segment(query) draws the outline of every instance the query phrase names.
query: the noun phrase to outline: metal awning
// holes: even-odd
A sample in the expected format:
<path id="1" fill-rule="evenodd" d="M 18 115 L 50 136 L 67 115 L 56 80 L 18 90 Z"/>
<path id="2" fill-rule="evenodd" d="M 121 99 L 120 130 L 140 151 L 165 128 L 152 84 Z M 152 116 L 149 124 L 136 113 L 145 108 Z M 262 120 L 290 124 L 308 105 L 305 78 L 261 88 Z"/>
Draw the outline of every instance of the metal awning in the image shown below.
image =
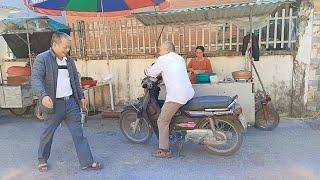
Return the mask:
<path id="1" fill-rule="evenodd" d="M 133 14 L 136 18 L 146 26 L 151 25 L 163 25 L 172 24 L 191 23 L 209 21 L 221 19 L 226 19 L 239 18 L 252 16 L 260 16 L 272 14 L 274 12 L 279 8 L 285 4 L 292 3 L 296 2 L 293 0 L 280 0 L 276 1 L 262 1 L 258 2 L 238 3 L 227 4 L 219 5 L 215 5 L 203 7 L 195 8 L 190 8 L 176 9 L 164 11 L 158 11 L 134 13 Z"/>
<path id="2" fill-rule="evenodd" d="M 6 18 L 7 17 L 11 14 L 13 13 L 17 13 L 21 11 L 20 10 L 19 8 L 12 7 L 1 5 L 0 6 L 0 19 Z"/>
<path id="3" fill-rule="evenodd" d="M 42 16 L 40 17 L 30 17 L 10 18 L 6 18 L 2 20 L 0 20 L 0 35 L 5 34 L 30 33 L 41 32 L 49 32 L 63 30 L 67 30 L 71 29 L 67 26 L 51 19 L 46 16 Z"/>

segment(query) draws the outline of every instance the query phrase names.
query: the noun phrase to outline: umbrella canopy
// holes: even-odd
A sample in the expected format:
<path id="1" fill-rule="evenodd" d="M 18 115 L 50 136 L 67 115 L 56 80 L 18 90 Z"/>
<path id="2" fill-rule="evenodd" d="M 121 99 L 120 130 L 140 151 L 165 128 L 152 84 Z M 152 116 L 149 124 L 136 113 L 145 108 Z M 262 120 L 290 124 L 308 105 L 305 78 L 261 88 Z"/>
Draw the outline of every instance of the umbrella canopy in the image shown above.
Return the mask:
<path id="1" fill-rule="evenodd" d="M 83 12 L 91 14 L 95 13 L 107 13 L 122 12 L 126 12 L 129 10 L 153 6 L 162 6 L 168 3 L 166 0 L 58 0 L 60 1 L 54 0 L 26 0 L 29 7 L 37 8 L 49 10 L 61 11 L 65 11 L 73 13 L 78 12 Z"/>

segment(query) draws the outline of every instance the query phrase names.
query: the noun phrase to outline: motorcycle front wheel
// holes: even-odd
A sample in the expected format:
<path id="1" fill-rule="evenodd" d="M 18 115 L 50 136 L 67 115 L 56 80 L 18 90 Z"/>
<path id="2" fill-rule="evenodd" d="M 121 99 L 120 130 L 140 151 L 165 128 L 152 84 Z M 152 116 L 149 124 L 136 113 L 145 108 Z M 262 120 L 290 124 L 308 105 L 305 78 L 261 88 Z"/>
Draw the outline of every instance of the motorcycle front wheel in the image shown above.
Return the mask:
<path id="1" fill-rule="evenodd" d="M 219 116 L 221 117 L 216 117 L 215 120 L 216 121 L 215 126 L 216 130 L 222 132 L 226 135 L 227 139 L 226 143 L 219 145 L 205 145 L 205 150 L 211 154 L 215 155 L 224 156 L 229 156 L 233 154 L 239 150 L 242 144 L 243 140 L 243 129 L 241 124 L 235 117 L 229 116 Z M 205 120 L 201 125 L 200 128 L 203 129 L 211 129 L 211 128 L 209 120 Z"/>
<path id="2" fill-rule="evenodd" d="M 279 123 L 280 119 L 279 115 L 271 103 L 266 104 L 268 105 L 261 105 L 259 109 L 256 111 L 255 116 L 255 127 L 261 130 L 270 131 L 271 131 L 277 127 Z"/>
<path id="3" fill-rule="evenodd" d="M 153 131 L 150 123 L 143 118 L 140 119 L 136 129 L 136 131 L 134 131 L 135 124 L 137 119 L 137 111 L 134 109 L 127 109 L 129 110 L 125 110 L 121 113 L 120 120 L 120 129 L 124 136 L 132 142 L 135 143 L 144 143 L 148 141 L 151 137 L 153 133 Z"/>

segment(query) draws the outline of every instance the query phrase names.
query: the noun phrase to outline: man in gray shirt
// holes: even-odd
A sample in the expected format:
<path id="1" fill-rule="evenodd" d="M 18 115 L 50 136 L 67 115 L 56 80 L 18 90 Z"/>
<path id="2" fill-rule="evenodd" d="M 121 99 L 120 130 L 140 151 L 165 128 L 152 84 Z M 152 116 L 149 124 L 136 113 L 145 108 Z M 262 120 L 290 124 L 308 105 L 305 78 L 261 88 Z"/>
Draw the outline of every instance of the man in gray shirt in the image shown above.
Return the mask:
<path id="1" fill-rule="evenodd" d="M 68 127 L 73 139 L 79 161 L 82 169 L 102 169 L 102 164 L 93 161 L 93 159 L 87 139 L 83 135 L 83 130 L 81 124 L 80 104 L 84 108 L 86 108 L 86 101 L 83 93 L 80 87 L 77 71 L 74 61 L 68 56 L 71 44 L 71 40 L 70 36 L 62 32 L 55 32 L 52 37 L 50 50 L 49 50 L 38 55 L 33 65 L 31 81 L 33 87 L 40 99 L 41 108 L 44 114 L 46 127 L 40 138 L 40 143 L 38 151 L 39 171 L 44 172 L 48 170 L 48 166 L 47 161 L 50 155 L 52 142 L 55 131 L 62 121 L 64 120 Z"/>

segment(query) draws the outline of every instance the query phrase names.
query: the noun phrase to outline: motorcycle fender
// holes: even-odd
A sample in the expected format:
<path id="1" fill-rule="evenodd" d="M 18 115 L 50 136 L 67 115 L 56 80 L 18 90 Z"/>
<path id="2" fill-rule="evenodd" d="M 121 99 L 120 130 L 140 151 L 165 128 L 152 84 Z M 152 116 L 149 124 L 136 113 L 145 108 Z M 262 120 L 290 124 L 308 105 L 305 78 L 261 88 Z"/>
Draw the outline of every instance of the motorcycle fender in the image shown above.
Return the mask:
<path id="1" fill-rule="evenodd" d="M 246 120 L 244 115 L 243 114 L 242 112 L 241 114 L 239 114 L 237 119 L 240 123 L 241 124 L 244 131 L 246 131 L 248 126 L 248 124 Z M 232 108 L 233 111 L 235 112 L 236 109 L 242 106 L 239 105 L 241 104 L 236 103 Z"/>
<path id="2" fill-rule="evenodd" d="M 133 104 L 127 105 L 123 108 L 122 112 L 126 111 L 127 110 L 133 109 L 137 111 L 137 110 L 139 106 L 139 104 L 137 103 Z"/>
<path id="3" fill-rule="evenodd" d="M 239 120 L 241 125 L 242 125 L 244 131 L 246 131 L 248 126 L 247 122 L 244 115 L 243 114 L 242 112 L 238 117 L 238 121 Z"/>
<path id="4" fill-rule="evenodd" d="M 125 106 L 122 111 L 123 112 L 127 110 L 133 110 L 137 111 L 138 117 L 142 117 L 142 111 L 138 108 L 140 107 L 140 103 L 132 103 L 132 104 Z"/>

